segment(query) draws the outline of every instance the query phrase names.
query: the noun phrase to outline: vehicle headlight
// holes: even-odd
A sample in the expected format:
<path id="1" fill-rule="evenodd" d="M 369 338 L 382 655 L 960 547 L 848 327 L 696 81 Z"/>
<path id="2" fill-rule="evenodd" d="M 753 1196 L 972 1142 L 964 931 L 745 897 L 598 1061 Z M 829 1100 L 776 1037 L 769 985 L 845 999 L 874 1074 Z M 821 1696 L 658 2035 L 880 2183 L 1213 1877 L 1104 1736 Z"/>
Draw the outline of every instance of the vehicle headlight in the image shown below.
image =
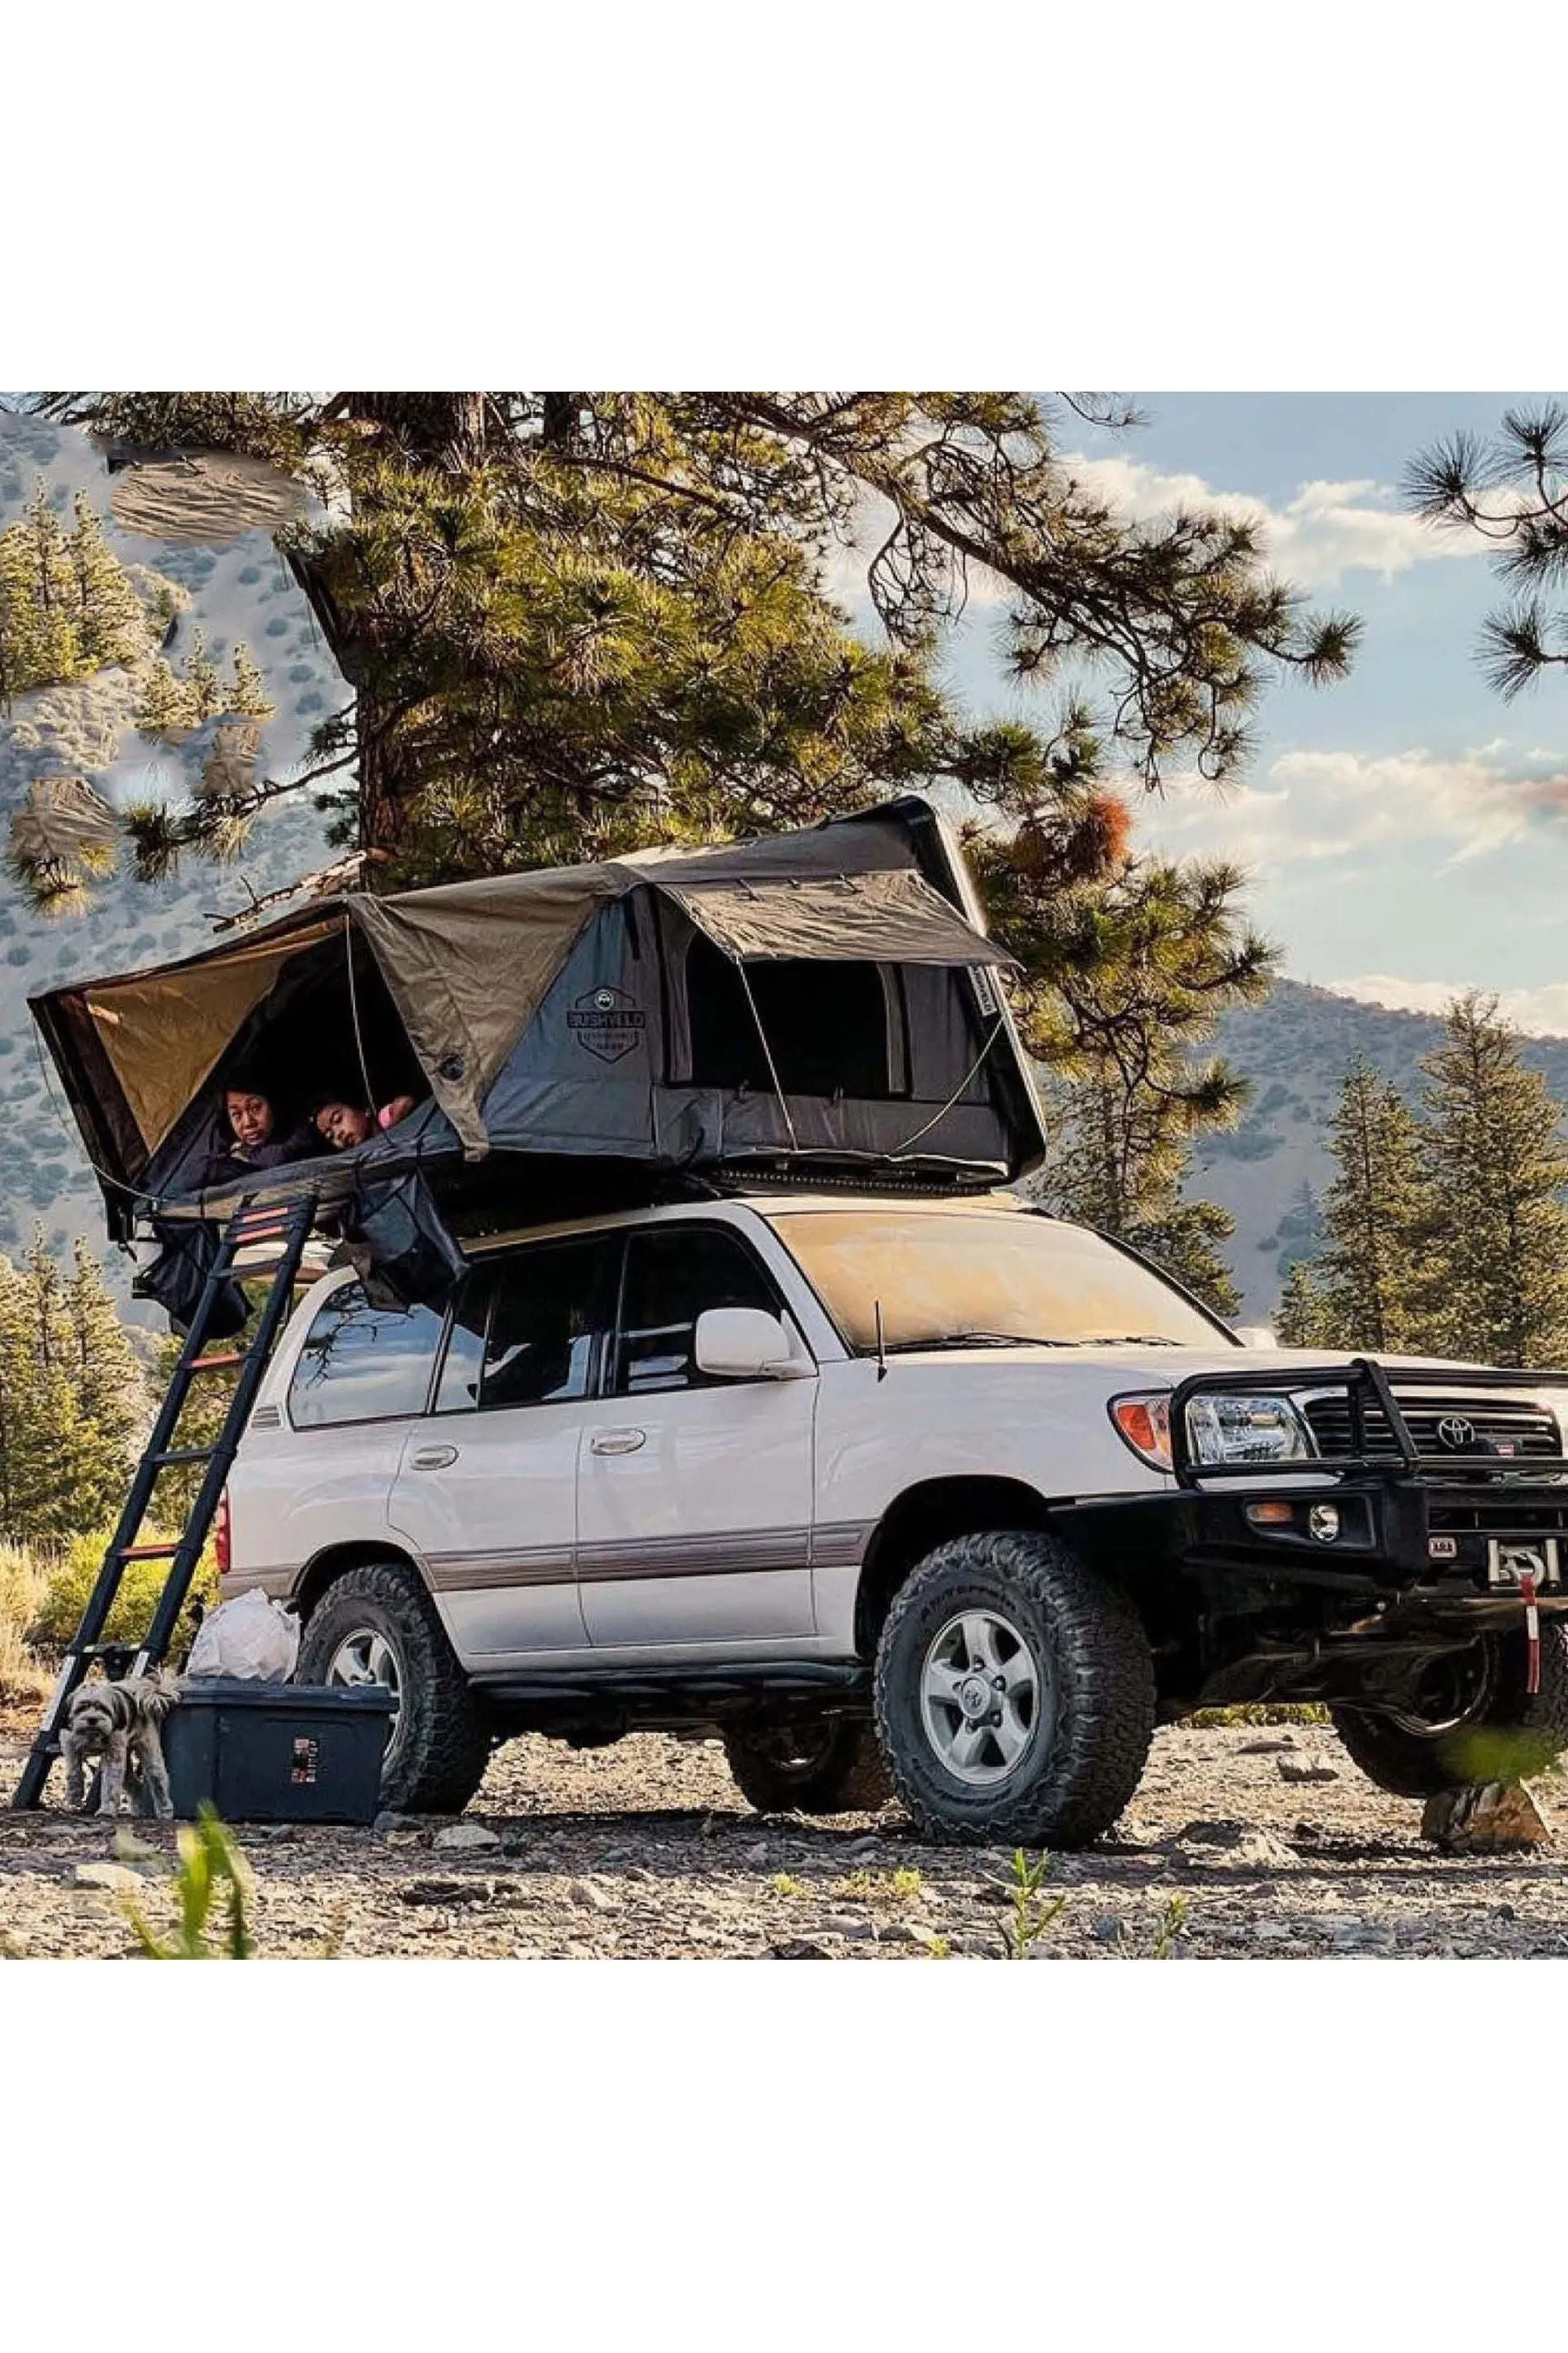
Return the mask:
<path id="1" fill-rule="evenodd" d="M 1311 1458 L 1315 1451 L 1308 1429 L 1291 1398 L 1260 1393 L 1218 1392 L 1194 1395 L 1186 1408 L 1187 1435 L 1194 1458 L 1198 1464 L 1217 1466 L 1245 1463 L 1271 1463 Z"/>

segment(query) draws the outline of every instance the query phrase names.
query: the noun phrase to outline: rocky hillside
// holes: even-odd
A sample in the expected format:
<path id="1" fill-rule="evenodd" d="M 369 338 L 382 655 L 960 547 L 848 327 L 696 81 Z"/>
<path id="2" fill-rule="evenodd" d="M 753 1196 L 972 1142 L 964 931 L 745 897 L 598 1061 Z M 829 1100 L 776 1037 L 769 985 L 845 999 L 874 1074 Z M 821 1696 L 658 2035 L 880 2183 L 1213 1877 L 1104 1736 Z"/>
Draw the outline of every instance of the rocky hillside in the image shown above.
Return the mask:
<path id="1" fill-rule="evenodd" d="M 261 731 L 262 772 L 288 776 L 304 758 L 311 728 L 345 693 L 307 606 L 263 526 L 229 534 L 216 516 L 175 540 L 123 525 L 107 462 L 84 434 L 0 412 L 0 533 L 21 517 L 40 485 L 65 522 L 76 493 L 84 491 L 103 522 L 108 545 L 142 590 L 155 588 L 173 617 L 158 652 L 178 672 L 201 636 L 209 658 L 226 673 L 237 646 L 249 648 L 275 711 Z M 26 997 L 68 979 L 193 952 L 209 939 L 208 913 L 244 903 L 238 875 L 196 861 L 175 879 L 149 889 L 121 879 L 96 892 L 89 913 L 38 914 L 15 881 L 0 876 L 0 1250 L 15 1254 L 40 1219 L 58 1247 L 79 1231 L 101 1244 L 99 1194 L 52 1077 L 42 1070 Z M 213 746 L 210 723 L 174 741 L 147 739 L 132 722 L 142 697 L 141 670 L 112 663 L 77 681 L 16 695 L 8 716 L 0 705 L 0 837 L 34 779 L 63 774 L 84 777 L 110 802 L 187 796 Z M 287 801 L 258 828 L 246 859 L 246 877 L 261 892 L 320 864 L 323 822 L 303 796 L 300 806 Z"/>
<path id="2" fill-rule="evenodd" d="M 1388 1010 L 1294 981 L 1281 980 L 1262 1005 L 1226 1016 L 1215 1044 L 1255 1085 L 1248 1115 L 1234 1132 L 1206 1137 L 1195 1153 L 1191 1191 L 1220 1202 L 1237 1220 L 1228 1254 L 1250 1318 L 1264 1321 L 1272 1312 L 1291 1259 L 1310 1252 L 1316 1227 L 1316 1199 L 1334 1173 L 1323 1142 L 1346 1068 L 1358 1051 L 1394 1082 L 1415 1105 L 1422 1089 L 1421 1060 L 1439 1042 L 1442 1024 L 1433 1016 Z M 1555 1097 L 1568 1104 L 1568 1039 L 1530 1039 L 1524 1058 L 1543 1073 Z"/>

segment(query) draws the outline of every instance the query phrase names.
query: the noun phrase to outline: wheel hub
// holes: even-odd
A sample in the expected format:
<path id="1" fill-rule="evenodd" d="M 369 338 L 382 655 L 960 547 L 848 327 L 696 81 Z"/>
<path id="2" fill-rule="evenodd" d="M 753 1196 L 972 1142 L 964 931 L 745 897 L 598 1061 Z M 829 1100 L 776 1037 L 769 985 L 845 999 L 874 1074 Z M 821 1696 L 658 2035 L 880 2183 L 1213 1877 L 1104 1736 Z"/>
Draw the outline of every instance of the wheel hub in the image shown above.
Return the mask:
<path id="1" fill-rule="evenodd" d="M 921 1670 L 920 1695 L 922 1724 L 931 1749 L 944 1769 L 967 1786 L 994 1785 L 1010 1778 L 1038 1742 L 1050 1736 L 1056 1719 L 1055 1691 L 1047 1662 L 1037 1656 L 1014 1622 L 999 1610 L 970 1609 L 947 1621 L 929 1646 Z"/>
<path id="2" fill-rule="evenodd" d="M 378 1630 L 361 1628 L 346 1635 L 336 1646 L 328 1665 L 325 1681 L 331 1685 L 356 1687 L 379 1684 L 390 1689 L 395 1703 L 389 1726 L 386 1755 L 389 1759 L 397 1746 L 401 1725 L 401 1661 L 395 1646 Z"/>

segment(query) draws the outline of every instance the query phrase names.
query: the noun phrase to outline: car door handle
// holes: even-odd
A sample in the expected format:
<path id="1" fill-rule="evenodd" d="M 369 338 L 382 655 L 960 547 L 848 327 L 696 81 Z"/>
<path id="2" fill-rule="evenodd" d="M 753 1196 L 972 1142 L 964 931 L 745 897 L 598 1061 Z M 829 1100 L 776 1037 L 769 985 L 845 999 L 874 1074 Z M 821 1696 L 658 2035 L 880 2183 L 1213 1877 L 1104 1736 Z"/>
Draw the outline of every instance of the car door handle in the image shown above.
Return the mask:
<path id="1" fill-rule="evenodd" d="M 616 1428 L 595 1431 L 590 1440 L 591 1451 L 600 1455 L 624 1455 L 636 1451 L 646 1443 L 646 1430 L 635 1428 Z"/>
<path id="2" fill-rule="evenodd" d="M 415 1451 L 411 1458 L 413 1467 L 430 1470 L 446 1468 L 458 1461 L 459 1451 L 458 1447 L 447 1444 L 423 1447 Z"/>

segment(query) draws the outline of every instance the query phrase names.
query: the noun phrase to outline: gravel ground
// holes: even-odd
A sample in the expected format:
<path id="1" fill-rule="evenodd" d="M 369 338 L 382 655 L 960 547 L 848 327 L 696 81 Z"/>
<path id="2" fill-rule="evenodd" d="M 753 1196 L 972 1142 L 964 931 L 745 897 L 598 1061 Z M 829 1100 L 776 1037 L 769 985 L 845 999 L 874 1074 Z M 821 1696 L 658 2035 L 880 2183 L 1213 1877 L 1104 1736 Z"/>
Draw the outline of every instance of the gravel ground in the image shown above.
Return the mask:
<path id="1" fill-rule="evenodd" d="M 741 1802 L 718 1746 L 645 1736 L 584 1755 L 534 1737 L 502 1749 L 463 1823 L 494 1834 L 481 1845 L 446 1847 L 434 1820 L 369 1831 L 248 1827 L 240 1834 L 257 1878 L 256 1930 L 263 1955 L 307 1957 L 336 1940 L 344 1955 L 501 1957 L 1000 1957 L 1012 1909 L 1010 1853 L 924 1845 L 898 1809 L 825 1821 L 754 1815 Z M 1068 1900 L 1029 1950 L 1034 1957 L 1147 1957 L 1180 1898 L 1177 1957 L 1568 1954 L 1568 1884 L 1556 1847 L 1521 1856 L 1447 1860 L 1420 1842 L 1418 1806 L 1380 1794 L 1350 1765 L 1329 1730 L 1295 1726 L 1162 1731 L 1139 1796 L 1114 1839 L 1089 1853 L 1052 1859 L 1042 1898 Z M 49 1810 L 26 1817 L 0 1811 L 0 1950 L 26 1957 L 125 1955 L 129 1940 L 113 1892 L 77 1883 L 79 1867 L 113 1859 L 109 1825 Z M 0 1789 L 13 1785 L 28 1726 L 0 1723 Z M 136 1838 L 168 1854 L 172 1832 L 138 1822 Z M 159 1913 L 161 1862 L 149 1861 L 145 1910 Z M 1555 1810 L 1568 1824 L 1568 1790 Z"/>

